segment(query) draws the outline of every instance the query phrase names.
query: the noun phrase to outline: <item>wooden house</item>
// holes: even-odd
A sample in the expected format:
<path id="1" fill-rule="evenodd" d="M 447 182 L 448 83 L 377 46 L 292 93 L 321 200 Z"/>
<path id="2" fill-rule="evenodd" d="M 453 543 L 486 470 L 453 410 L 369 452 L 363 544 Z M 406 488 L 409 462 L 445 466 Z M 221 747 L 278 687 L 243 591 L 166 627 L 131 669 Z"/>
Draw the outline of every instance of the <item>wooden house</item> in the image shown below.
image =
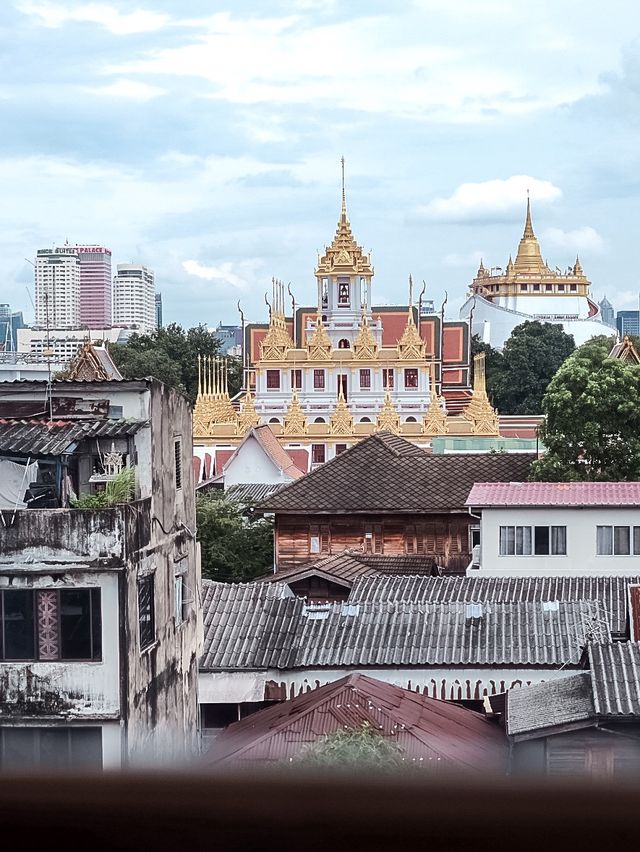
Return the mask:
<path id="1" fill-rule="evenodd" d="M 473 483 L 478 481 L 507 482 L 526 479 L 533 456 L 529 454 L 468 454 L 432 455 L 394 433 L 379 432 L 351 447 L 324 465 L 278 491 L 261 504 L 261 509 L 275 513 L 275 570 L 289 570 L 326 556 L 345 552 L 392 556 L 418 555 L 430 558 L 437 567 L 447 573 L 463 573 L 470 562 L 475 533 L 479 522 L 464 505 Z"/>

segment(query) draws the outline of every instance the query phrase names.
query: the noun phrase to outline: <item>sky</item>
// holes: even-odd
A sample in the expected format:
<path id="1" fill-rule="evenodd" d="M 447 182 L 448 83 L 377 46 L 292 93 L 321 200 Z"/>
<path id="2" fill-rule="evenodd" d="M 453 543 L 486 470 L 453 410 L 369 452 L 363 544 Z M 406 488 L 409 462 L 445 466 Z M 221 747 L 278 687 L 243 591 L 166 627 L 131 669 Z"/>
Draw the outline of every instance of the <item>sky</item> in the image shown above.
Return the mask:
<path id="1" fill-rule="evenodd" d="M 3 259 L 0 298 L 32 320 L 33 259 L 37 250 L 65 241 L 107 245 L 115 263 L 142 262 L 154 269 L 167 323 L 238 323 L 238 299 L 248 320 L 265 320 L 264 295 L 273 276 L 290 283 L 298 303 L 314 304 L 316 252 L 332 240 L 340 209 L 340 157 L 345 156 L 348 210 L 356 238 L 374 256 L 374 304 L 406 303 L 408 274 L 439 307 L 447 295 L 446 315 L 456 317 L 479 262 L 504 268 L 522 233 L 527 191 L 531 194 L 534 227 L 549 266 L 565 269 L 579 255 L 597 300 L 606 294 L 616 309 L 637 308 L 640 276 L 637 252 L 640 200 L 640 7 L 632 0 L 349 0 L 273 0 L 266 2 L 195 0 L 104 0 L 4 0 L 0 5 L 0 250 Z"/>

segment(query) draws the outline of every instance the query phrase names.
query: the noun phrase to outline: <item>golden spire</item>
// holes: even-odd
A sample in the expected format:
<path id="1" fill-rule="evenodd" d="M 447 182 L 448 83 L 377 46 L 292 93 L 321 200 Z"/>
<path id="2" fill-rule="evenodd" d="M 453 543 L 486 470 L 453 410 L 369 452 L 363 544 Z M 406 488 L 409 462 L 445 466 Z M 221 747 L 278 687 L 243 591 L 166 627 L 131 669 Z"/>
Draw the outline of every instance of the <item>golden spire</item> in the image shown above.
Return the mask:
<path id="1" fill-rule="evenodd" d="M 425 344 L 421 337 L 415 324 L 414 317 L 412 300 L 413 296 L 413 284 L 411 274 L 409 277 L 409 301 L 407 321 L 404 331 L 398 342 L 397 347 L 400 360 L 420 360 L 425 358 Z"/>
<path id="2" fill-rule="evenodd" d="M 396 433 L 400 432 L 400 418 L 396 408 L 391 398 L 389 390 L 386 390 L 384 401 L 377 418 L 377 422 L 375 431 L 390 431 Z"/>
<path id="3" fill-rule="evenodd" d="M 353 235 L 347 213 L 344 171 L 344 157 L 341 161 L 342 171 L 342 196 L 341 211 L 335 236 L 330 246 L 326 247 L 323 255 L 319 258 L 315 274 L 317 278 L 337 273 L 373 276 L 373 270 L 370 258 L 357 243 Z"/>
<path id="4" fill-rule="evenodd" d="M 446 434 L 448 431 L 448 423 L 446 413 L 441 406 L 436 392 L 435 369 L 435 362 L 432 357 L 429 377 L 430 383 L 430 401 L 428 410 L 423 419 L 422 432 L 426 435 L 432 436 Z"/>
<path id="5" fill-rule="evenodd" d="M 212 414 L 211 419 L 212 423 L 228 423 L 236 420 L 237 414 L 235 409 L 229 397 L 226 379 L 227 366 L 226 359 L 220 358 L 212 358 L 212 378 L 213 392 L 210 396 L 212 397 Z"/>
<path id="6" fill-rule="evenodd" d="M 296 388 L 293 391 L 291 402 L 287 411 L 284 416 L 284 423 L 283 434 L 293 436 L 303 436 L 307 434 L 308 430 L 307 421 L 300 403 Z"/>
<path id="7" fill-rule="evenodd" d="M 284 310 L 284 282 L 272 278 L 273 302 L 271 312 L 269 328 L 261 344 L 261 360 L 285 360 L 287 349 L 293 349 L 294 345 L 288 330 Z"/>
<path id="8" fill-rule="evenodd" d="M 331 358 L 332 346 L 331 340 L 320 316 L 318 316 L 315 329 L 308 341 L 309 360 L 327 360 Z"/>
<path id="9" fill-rule="evenodd" d="M 362 360 L 368 360 L 375 359 L 377 351 L 377 343 L 374 335 L 369 323 L 365 310 L 363 309 L 360 327 L 358 334 L 353 345 L 354 358 Z"/>
<path id="10" fill-rule="evenodd" d="M 520 241 L 516 258 L 513 268 L 516 273 L 543 273 L 546 268 L 537 239 L 534 234 L 531 217 L 530 197 L 527 197 L 527 205 L 525 225 L 523 235 Z"/>
<path id="11" fill-rule="evenodd" d="M 499 436 L 499 423 L 497 413 L 490 403 L 487 395 L 486 386 L 485 353 L 481 352 L 474 357 L 474 384 L 472 398 L 469 404 L 463 413 L 463 417 L 472 423 L 472 432 L 476 434 L 495 436 Z"/>
<path id="12" fill-rule="evenodd" d="M 340 387 L 338 401 L 330 419 L 330 427 L 332 435 L 349 436 L 353 434 L 353 419 L 351 415 L 344 396 L 342 385 Z"/>
<path id="13" fill-rule="evenodd" d="M 255 408 L 255 404 L 249 386 L 244 397 L 241 410 L 238 419 L 238 430 L 240 434 L 244 434 L 252 428 L 260 424 L 260 419 Z"/>

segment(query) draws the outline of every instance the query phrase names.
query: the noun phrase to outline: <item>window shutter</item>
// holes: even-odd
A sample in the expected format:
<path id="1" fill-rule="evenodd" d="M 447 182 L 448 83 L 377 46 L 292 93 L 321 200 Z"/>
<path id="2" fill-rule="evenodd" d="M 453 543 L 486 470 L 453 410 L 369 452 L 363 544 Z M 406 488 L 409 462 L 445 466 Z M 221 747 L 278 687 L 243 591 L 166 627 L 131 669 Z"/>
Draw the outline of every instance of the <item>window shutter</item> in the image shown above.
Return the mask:
<path id="1" fill-rule="evenodd" d="M 410 554 L 415 553 L 415 528 L 412 524 L 405 527 L 405 547 L 406 553 Z"/>
<path id="2" fill-rule="evenodd" d="M 382 524 L 373 524 L 374 552 L 377 554 L 381 554 L 383 551 L 383 531 Z"/>
<path id="3" fill-rule="evenodd" d="M 329 525 L 321 525 L 320 530 L 320 549 L 322 553 L 330 553 L 330 529 Z"/>

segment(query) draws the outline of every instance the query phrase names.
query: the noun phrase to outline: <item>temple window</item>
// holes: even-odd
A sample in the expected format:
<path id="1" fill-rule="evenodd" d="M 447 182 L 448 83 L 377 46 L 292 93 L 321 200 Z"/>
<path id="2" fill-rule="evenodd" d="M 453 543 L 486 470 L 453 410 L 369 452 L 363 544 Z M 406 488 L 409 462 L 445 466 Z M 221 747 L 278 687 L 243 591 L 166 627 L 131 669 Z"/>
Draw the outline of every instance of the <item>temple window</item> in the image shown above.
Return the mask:
<path id="1" fill-rule="evenodd" d="M 301 390 L 302 388 L 302 369 L 292 369 L 291 372 L 291 385 L 292 389 Z"/>
<path id="2" fill-rule="evenodd" d="M 547 284 L 545 285 L 545 289 L 547 292 L 551 292 L 553 288 L 553 285 L 551 284 Z"/>
<path id="3" fill-rule="evenodd" d="M 343 307 L 349 307 L 350 305 L 349 279 L 339 278 L 338 281 L 338 306 Z"/>
<path id="4" fill-rule="evenodd" d="M 522 292 L 526 292 L 528 288 L 528 285 L 525 283 L 521 283 L 520 285 L 520 289 Z"/>
<path id="5" fill-rule="evenodd" d="M 394 388 L 394 372 L 393 368 L 383 368 L 382 375 L 383 373 L 383 387 L 385 390 Z"/>
<path id="6" fill-rule="evenodd" d="M 326 451 L 325 444 L 312 444 L 312 464 L 321 464 L 325 462 L 326 455 Z"/>
<path id="7" fill-rule="evenodd" d="M 577 284 L 572 284 L 574 283 L 570 284 L 570 291 L 575 292 L 577 291 Z"/>
<path id="8" fill-rule="evenodd" d="M 371 369 L 360 369 L 359 374 L 359 381 L 361 390 L 371 388 Z"/>
<path id="9" fill-rule="evenodd" d="M 415 417 L 413 416 L 408 416 L 405 422 L 410 423 L 416 423 L 417 421 Z"/>
<path id="10" fill-rule="evenodd" d="M 564 292 L 565 290 L 565 285 L 563 284 L 559 284 L 558 287 L 558 291 L 560 292 Z"/>
<path id="11" fill-rule="evenodd" d="M 335 454 L 336 456 L 340 454 L 346 450 L 348 445 L 344 443 L 340 443 L 335 445 Z"/>
<path id="12" fill-rule="evenodd" d="M 338 396 L 341 390 L 345 401 L 348 399 L 348 383 L 346 374 L 339 374 L 337 377 L 337 390 Z"/>
<path id="13" fill-rule="evenodd" d="M 535 292 L 539 292 L 540 290 L 540 284 L 533 284 L 533 291 Z"/>
<path id="14" fill-rule="evenodd" d="M 328 279 L 323 277 L 322 282 L 322 305 L 326 307 L 328 304 Z"/>
<path id="15" fill-rule="evenodd" d="M 274 417 L 269 419 L 269 424 L 276 425 L 280 425 L 280 421 L 278 418 Z"/>
<path id="16" fill-rule="evenodd" d="M 365 417 L 361 417 L 359 422 L 362 423 L 372 423 L 371 418 L 364 416 Z"/>
<path id="17" fill-rule="evenodd" d="M 418 368 L 406 368 L 404 371 L 404 383 L 405 389 L 409 389 L 418 388 Z"/>
<path id="18" fill-rule="evenodd" d="M 321 417 L 317 417 L 314 419 L 314 423 L 317 424 L 325 424 L 326 422 L 325 418 Z"/>
<path id="19" fill-rule="evenodd" d="M 325 371 L 322 369 L 314 369 L 314 389 L 319 390 L 325 390 Z"/>
<path id="20" fill-rule="evenodd" d="M 349 349 L 350 347 L 350 343 L 348 339 L 339 339 L 338 345 L 338 349 Z"/>
<path id="21" fill-rule="evenodd" d="M 360 296 L 361 308 L 367 308 L 367 299 L 366 280 L 364 277 L 360 277 Z"/>
<path id="22" fill-rule="evenodd" d="M 267 390 L 280 390 L 280 370 L 268 369 L 266 372 L 266 382 Z"/>

